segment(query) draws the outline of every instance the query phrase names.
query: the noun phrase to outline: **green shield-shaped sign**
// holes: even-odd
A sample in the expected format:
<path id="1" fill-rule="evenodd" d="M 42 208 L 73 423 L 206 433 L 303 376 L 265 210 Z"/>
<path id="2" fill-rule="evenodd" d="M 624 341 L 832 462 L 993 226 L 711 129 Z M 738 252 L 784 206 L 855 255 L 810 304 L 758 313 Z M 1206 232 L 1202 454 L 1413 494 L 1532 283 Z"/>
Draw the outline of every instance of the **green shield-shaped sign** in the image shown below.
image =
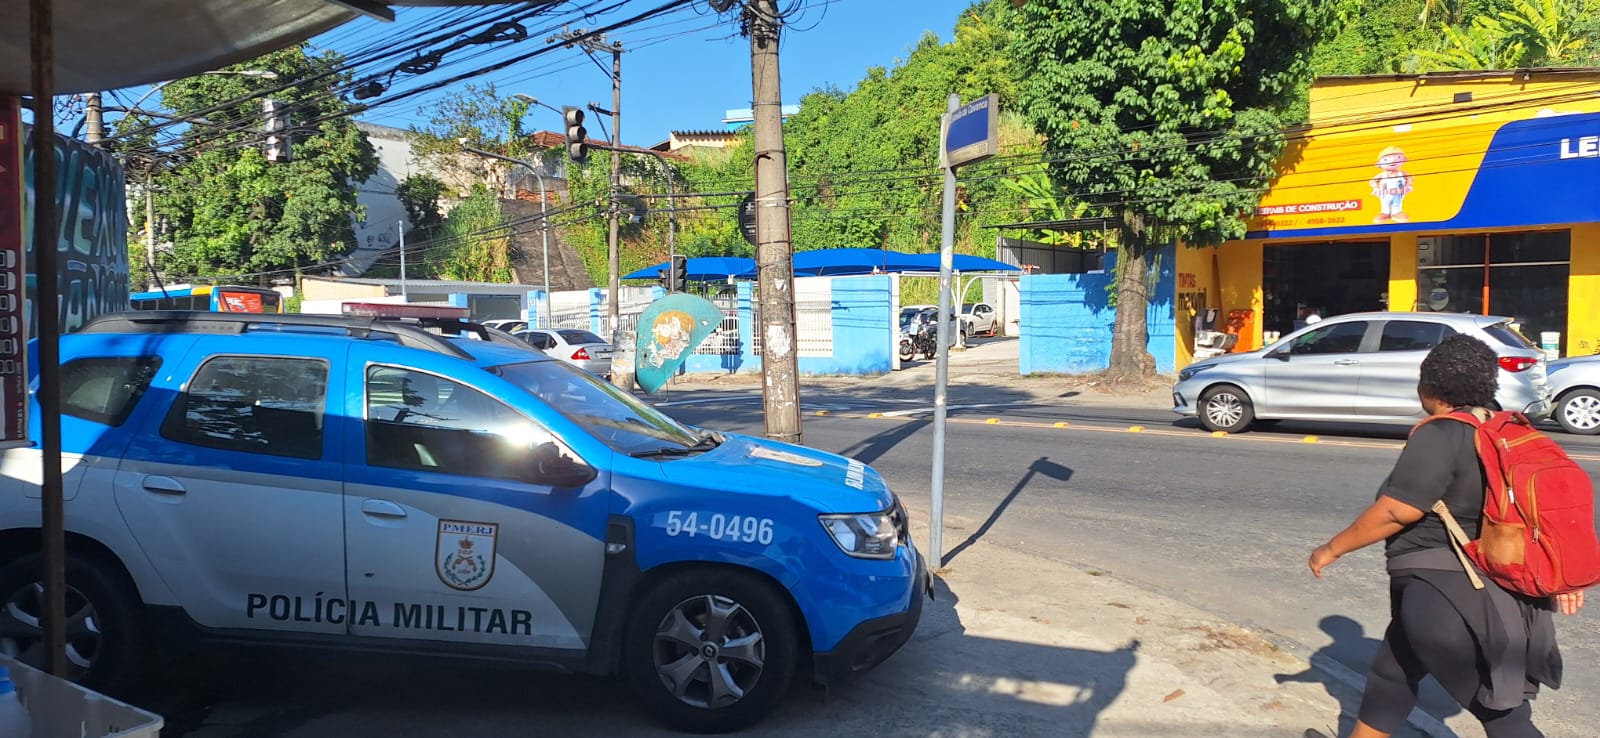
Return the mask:
<path id="1" fill-rule="evenodd" d="M 721 310 L 711 301 L 693 295 L 677 293 L 667 296 L 651 304 L 640 317 L 636 339 L 636 358 L 635 380 L 648 393 L 654 393 L 668 381 L 702 342 L 718 328 L 724 316 Z"/>

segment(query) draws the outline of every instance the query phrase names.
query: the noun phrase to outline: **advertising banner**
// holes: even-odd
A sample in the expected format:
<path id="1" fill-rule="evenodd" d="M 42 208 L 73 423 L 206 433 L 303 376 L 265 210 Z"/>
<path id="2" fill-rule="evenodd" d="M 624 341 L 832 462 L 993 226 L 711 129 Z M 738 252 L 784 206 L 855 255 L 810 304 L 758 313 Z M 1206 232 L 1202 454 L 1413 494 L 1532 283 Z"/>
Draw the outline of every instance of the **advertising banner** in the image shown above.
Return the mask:
<path id="1" fill-rule="evenodd" d="M 25 231 L 22 215 L 24 208 L 23 134 L 19 98 L 0 96 L 0 414 L 0 447 L 27 445 L 28 372 L 27 367 L 27 325 L 24 303 L 26 249 L 24 245 Z"/>
<path id="2" fill-rule="evenodd" d="M 721 309 L 709 300 L 685 293 L 674 293 L 652 303 L 640 316 L 636 339 L 637 362 L 635 379 L 646 393 L 654 394 L 674 375 L 687 359 L 721 323 L 724 317 Z"/>
<path id="3" fill-rule="evenodd" d="M 1523 120 L 1481 120 L 1464 116 L 1447 124 L 1369 126 L 1363 129 L 1320 133 L 1287 145 L 1279 175 L 1249 221 L 1250 238 L 1296 238 L 1374 234 L 1403 231 L 1535 226 L 1600 221 L 1600 112 L 1529 111 Z"/>

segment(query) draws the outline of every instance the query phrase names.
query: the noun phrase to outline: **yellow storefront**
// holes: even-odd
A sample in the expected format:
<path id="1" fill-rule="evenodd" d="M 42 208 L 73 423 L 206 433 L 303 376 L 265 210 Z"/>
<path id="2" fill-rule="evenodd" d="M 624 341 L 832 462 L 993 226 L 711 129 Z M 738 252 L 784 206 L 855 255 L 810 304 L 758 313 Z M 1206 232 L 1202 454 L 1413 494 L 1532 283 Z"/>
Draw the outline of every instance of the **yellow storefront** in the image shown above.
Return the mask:
<path id="1" fill-rule="evenodd" d="M 1299 328 L 1308 312 L 1330 315 L 1371 310 L 1487 313 L 1512 317 L 1531 341 L 1551 340 L 1563 356 L 1600 354 L 1600 69 L 1323 78 L 1312 89 L 1310 126 L 1291 135 L 1274 180 L 1249 223 L 1249 238 L 1212 249 L 1177 249 L 1177 366 L 1192 361 L 1197 316 L 1218 309 L 1217 330 L 1224 330 L 1231 312 L 1239 337 L 1235 352 L 1261 347 L 1265 337 Z"/>

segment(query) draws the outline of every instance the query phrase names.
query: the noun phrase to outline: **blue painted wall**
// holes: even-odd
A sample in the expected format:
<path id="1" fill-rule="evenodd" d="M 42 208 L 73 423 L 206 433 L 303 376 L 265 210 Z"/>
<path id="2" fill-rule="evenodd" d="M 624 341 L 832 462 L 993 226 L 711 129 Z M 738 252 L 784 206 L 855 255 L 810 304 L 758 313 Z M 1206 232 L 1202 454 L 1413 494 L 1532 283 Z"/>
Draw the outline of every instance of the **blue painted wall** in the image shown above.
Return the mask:
<path id="1" fill-rule="evenodd" d="M 1115 254 L 1107 254 L 1106 273 L 1042 275 L 1025 275 L 1020 279 L 1019 372 L 1024 375 L 1042 373 L 1086 373 L 1109 368 L 1115 311 L 1108 303 L 1108 288 Z M 1175 365 L 1174 278 L 1174 251 L 1170 247 L 1160 251 L 1155 271 L 1156 288 L 1147 313 L 1147 348 L 1154 357 L 1159 372 L 1172 373 Z"/>
<path id="2" fill-rule="evenodd" d="M 892 280 L 888 275 L 834 279 L 832 283 L 832 305 L 833 357 L 799 356 L 798 368 L 801 375 L 876 375 L 891 372 L 894 333 L 896 326 L 892 294 Z M 761 358 L 754 350 L 754 332 L 760 329 L 754 322 L 752 303 L 753 292 L 751 282 L 739 282 L 737 286 L 740 334 L 739 339 L 740 353 L 736 355 L 692 355 L 681 370 L 685 373 L 755 373 L 761 371 Z"/>

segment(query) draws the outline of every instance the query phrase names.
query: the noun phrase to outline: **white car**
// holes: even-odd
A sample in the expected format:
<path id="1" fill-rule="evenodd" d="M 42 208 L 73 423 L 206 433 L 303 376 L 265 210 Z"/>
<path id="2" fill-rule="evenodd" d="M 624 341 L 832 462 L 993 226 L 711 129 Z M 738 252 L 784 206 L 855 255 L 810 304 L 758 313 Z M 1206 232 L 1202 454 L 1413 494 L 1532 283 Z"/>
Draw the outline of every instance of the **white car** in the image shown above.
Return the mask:
<path id="1" fill-rule="evenodd" d="M 962 306 L 959 315 L 959 330 L 963 341 L 970 336 L 982 334 L 988 336 L 998 335 L 1000 328 L 1000 320 L 994 308 L 986 303 L 969 303 Z M 906 316 L 915 314 L 922 311 L 937 311 L 938 305 L 919 304 L 902 306 L 901 323 L 903 327 L 906 322 Z"/>
<path id="2" fill-rule="evenodd" d="M 1548 377 L 1554 399 L 1552 416 L 1567 432 L 1585 435 L 1600 434 L 1600 355 L 1563 358 L 1549 363 Z"/>
<path id="3" fill-rule="evenodd" d="M 483 325 L 495 329 L 509 333 L 515 333 L 529 328 L 528 321 L 516 319 L 496 319 L 494 320 L 483 321 Z"/>
<path id="4" fill-rule="evenodd" d="M 555 329 L 536 329 L 517 331 L 514 335 L 548 355 L 566 362 L 600 377 L 610 377 L 614 347 L 592 332 L 580 329 L 559 328 Z"/>

